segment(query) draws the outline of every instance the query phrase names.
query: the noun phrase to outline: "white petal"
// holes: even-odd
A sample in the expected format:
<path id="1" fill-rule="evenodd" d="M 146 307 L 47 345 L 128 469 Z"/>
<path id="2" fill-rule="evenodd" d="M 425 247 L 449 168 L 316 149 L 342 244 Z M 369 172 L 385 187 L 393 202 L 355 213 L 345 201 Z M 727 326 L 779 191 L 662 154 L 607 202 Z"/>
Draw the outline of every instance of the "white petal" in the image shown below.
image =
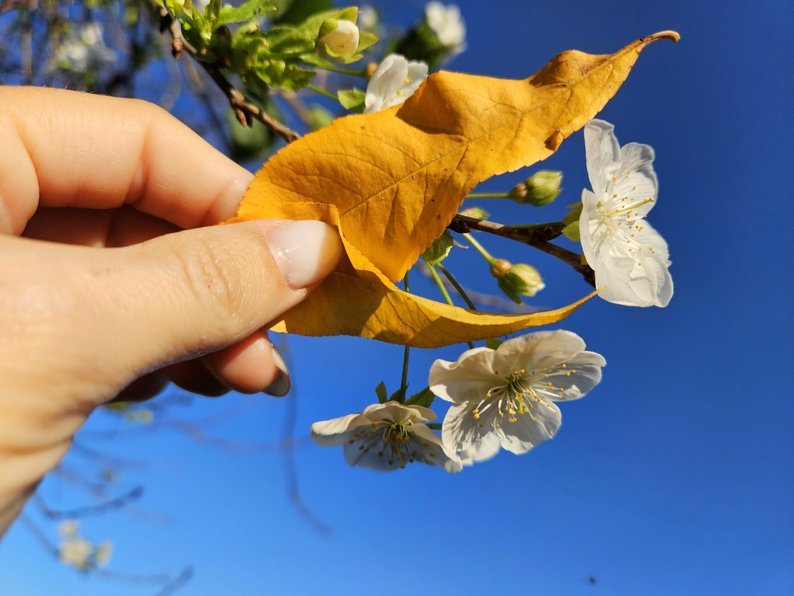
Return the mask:
<path id="1" fill-rule="evenodd" d="M 633 206 L 635 207 L 624 213 L 624 217 L 635 220 L 646 216 L 654 205 L 658 195 L 658 180 L 652 165 L 654 158 L 654 152 L 651 146 L 635 143 L 629 143 L 621 148 L 621 158 L 622 162 L 619 169 L 615 174 L 615 182 L 610 186 L 609 195 L 611 202 L 610 210 L 621 210 Z"/>
<path id="2" fill-rule="evenodd" d="M 409 420 L 416 422 L 428 422 L 436 419 L 436 413 L 426 407 L 411 405 L 405 405 L 395 401 L 389 401 L 384 403 L 373 404 L 367 407 L 361 414 L 366 417 L 371 421 L 377 421 L 386 420 L 396 422 L 401 422 Z"/>
<path id="3" fill-rule="evenodd" d="M 500 439 L 495 429 L 495 422 L 498 417 L 498 411 L 491 401 L 481 412 L 478 420 L 474 418 L 473 411 L 476 404 L 471 403 L 454 405 L 449 408 L 442 425 L 442 441 L 446 449 L 451 452 L 460 452 L 460 458 L 463 464 L 467 465 L 492 458 L 499 451 Z"/>
<path id="4" fill-rule="evenodd" d="M 595 194 L 591 191 L 587 189 L 583 189 L 582 196 L 582 210 L 579 221 L 580 227 L 580 238 L 585 258 L 592 268 L 597 259 L 596 256 L 600 248 L 601 240 L 599 230 L 600 225 L 597 204 L 598 200 Z"/>
<path id="5" fill-rule="evenodd" d="M 400 460 L 391 454 L 391 449 L 387 449 L 383 440 L 385 427 L 382 425 L 365 429 L 365 433 L 353 442 L 346 442 L 343 450 L 346 461 L 352 466 L 358 466 L 379 471 L 391 471 L 401 467 Z"/>
<path id="6" fill-rule="evenodd" d="M 501 439 L 501 446 L 506 450 L 516 454 L 521 454 L 525 453 L 543 441 L 553 437 L 561 425 L 561 414 L 558 407 L 549 401 L 541 404 L 534 404 L 529 413 L 518 416 L 516 422 L 503 423 L 498 431 Z"/>
<path id="7" fill-rule="evenodd" d="M 421 449 L 417 449 L 417 459 L 421 459 L 426 463 L 439 466 L 448 472 L 459 472 L 462 468 L 462 464 L 459 457 L 453 452 L 447 450 L 444 446 L 440 438 L 429 428 L 425 425 L 415 425 L 411 432 L 415 437 Z"/>
<path id="8" fill-rule="evenodd" d="M 587 169 L 592 189 L 596 195 L 604 194 L 606 186 L 611 176 L 611 169 L 620 159 L 620 148 L 614 133 L 614 126 L 602 120 L 592 119 L 584 126 L 584 133 Z"/>
<path id="9" fill-rule="evenodd" d="M 447 401 L 459 403 L 467 401 L 479 401 L 484 398 L 486 392 L 492 387 L 503 381 L 493 373 L 492 363 L 494 355 L 494 350 L 482 347 L 468 350 L 461 355 L 455 363 L 439 359 L 434 362 L 430 370 L 428 384 L 431 391 L 436 395 Z"/>
<path id="10" fill-rule="evenodd" d="M 378 67 L 369 82 L 365 96 L 365 113 L 375 112 L 390 106 L 389 102 L 393 100 L 396 93 L 403 85 L 408 73 L 408 61 L 402 56 L 398 54 L 391 54 L 384 59 Z"/>
<path id="11" fill-rule="evenodd" d="M 359 414 L 351 414 L 326 421 L 318 421 L 311 425 L 311 437 L 318 445 L 326 446 L 343 445 L 348 439 L 348 433 L 357 426 L 368 423 L 367 418 Z"/>
<path id="12" fill-rule="evenodd" d="M 494 373 L 503 377 L 508 376 L 513 372 L 524 369 L 528 372 L 535 369 L 542 369 L 558 365 L 571 359 L 585 348 L 585 342 L 577 334 L 563 330 L 539 331 L 508 340 L 501 344 L 494 355 L 493 362 Z"/>
<path id="13" fill-rule="evenodd" d="M 538 396 L 549 400 L 564 401 L 581 398 L 600 382 L 602 375 L 602 368 L 606 363 L 605 359 L 599 353 L 584 351 L 567 362 L 565 368 L 559 366 L 538 377 L 537 381 L 532 383 L 532 388 Z"/>

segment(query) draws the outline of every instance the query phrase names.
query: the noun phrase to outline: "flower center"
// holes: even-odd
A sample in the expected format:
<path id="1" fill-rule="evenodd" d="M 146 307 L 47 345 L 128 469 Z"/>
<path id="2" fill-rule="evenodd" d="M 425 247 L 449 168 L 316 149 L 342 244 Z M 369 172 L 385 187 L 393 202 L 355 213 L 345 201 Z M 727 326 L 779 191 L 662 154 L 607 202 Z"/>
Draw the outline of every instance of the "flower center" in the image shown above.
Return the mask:
<path id="1" fill-rule="evenodd" d="M 544 404 L 543 400 L 535 393 L 531 383 L 536 371 L 532 371 L 528 376 L 525 369 L 514 371 L 508 376 L 504 378 L 505 384 L 495 386 L 488 390 L 485 398 L 473 409 L 473 417 L 476 421 L 480 416 L 480 408 L 497 407 L 500 419 L 506 418 L 508 422 L 513 423 L 518 422 L 518 416 L 527 415 L 534 421 L 535 417 L 532 412 L 535 404 Z"/>

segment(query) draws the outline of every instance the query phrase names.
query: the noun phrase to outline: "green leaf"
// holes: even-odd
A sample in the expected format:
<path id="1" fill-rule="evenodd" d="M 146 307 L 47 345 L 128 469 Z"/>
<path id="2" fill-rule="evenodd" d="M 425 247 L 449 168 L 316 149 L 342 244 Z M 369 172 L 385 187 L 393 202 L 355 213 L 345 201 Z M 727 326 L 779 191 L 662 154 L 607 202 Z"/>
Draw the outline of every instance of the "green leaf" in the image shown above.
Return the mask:
<path id="1" fill-rule="evenodd" d="M 307 52 L 314 52 L 314 37 L 310 35 L 307 31 L 291 26 L 275 26 L 263 36 L 268 44 L 268 53 L 273 56 L 284 57 L 292 56 L 296 57 Z"/>
<path id="2" fill-rule="evenodd" d="M 486 340 L 486 347 L 495 350 L 503 343 L 503 341 L 499 339 L 495 338 L 490 338 Z"/>
<path id="3" fill-rule="evenodd" d="M 361 31 L 359 39 L 359 44 L 357 48 L 357 53 L 361 54 L 360 53 L 372 46 L 378 41 L 378 37 L 372 33 Z"/>
<path id="4" fill-rule="evenodd" d="M 336 93 L 340 104 L 345 108 L 349 110 L 353 110 L 362 106 L 363 106 L 365 99 L 365 92 L 355 88 L 352 89 L 340 90 Z"/>
<path id="5" fill-rule="evenodd" d="M 333 0 L 292 0 L 282 13 L 274 22 L 289 24 L 297 24 L 304 21 L 316 13 L 331 10 L 334 6 Z"/>
<path id="6" fill-rule="evenodd" d="M 568 206 L 571 210 L 561 221 L 567 225 L 579 220 L 582 210 L 582 204 L 583 203 L 579 202 Z"/>
<path id="7" fill-rule="evenodd" d="M 401 403 L 405 402 L 405 396 L 407 387 L 401 387 L 393 393 L 389 398 L 389 400 L 394 401 Z"/>
<path id="8" fill-rule="evenodd" d="M 445 230 L 423 253 L 423 257 L 429 266 L 435 266 L 441 263 L 450 253 L 454 245 L 454 241 L 451 235 Z"/>
<path id="9" fill-rule="evenodd" d="M 581 242 L 580 233 L 580 227 L 579 220 L 576 220 L 564 227 L 561 233 L 569 239 L 575 242 Z"/>
<path id="10" fill-rule="evenodd" d="M 425 388 L 412 396 L 406 401 L 406 405 L 415 405 L 424 407 L 429 408 L 432 404 L 436 396 L 431 392 L 429 388 Z"/>
<path id="11" fill-rule="evenodd" d="M 381 381 L 375 388 L 375 391 L 379 401 L 379 403 L 384 403 L 388 400 L 388 396 L 386 387 L 384 382 Z"/>
<path id="12" fill-rule="evenodd" d="M 215 25 L 216 28 L 224 24 L 245 22 L 258 17 L 266 13 L 275 12 L 276 8 L 276 0 L 250 0 L 237 7 L 229 4 L 225 4 L 220 8 Z"/>

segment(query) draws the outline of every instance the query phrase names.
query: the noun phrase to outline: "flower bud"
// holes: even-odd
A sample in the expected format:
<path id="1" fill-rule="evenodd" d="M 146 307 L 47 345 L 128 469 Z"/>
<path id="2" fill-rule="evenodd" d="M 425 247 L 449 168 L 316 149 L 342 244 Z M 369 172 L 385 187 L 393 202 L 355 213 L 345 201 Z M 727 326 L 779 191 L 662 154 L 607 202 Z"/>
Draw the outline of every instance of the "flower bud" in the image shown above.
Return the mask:
<path id="1" fill-rule="evenodd" d="M 527 296 L 531 297 L 546 287 L 537 269 L 527 264 L 520 263 L 511 266 L 503 275 L 497 277 L 497 281 L 500 288 L 510 299 L 517 303 L 521 303 L 521 296 Z"/>
<path id="2" fill-rule="evenodd" d="M 487 220 L 490 214 L 485 210 L 479 207 L 471 207 L 460 211 L 459 214 L 460 215 L 477 219 L 483 220 Z"/>
<path id="3" fill-rule="evenodd" d="M 509 194 L 510 198 L 516 202 L 522 204 L 528 203 L 538 207 L 546 205 L 552 202 L 561 193 L 562 172 L 558 171 L 550 171 L 542 170 L 534 174 L 521 183 L 514 187 Z"/>
<path id="4" fill-rule="evenodd" d="M 348 58 L 356 54 L 359 45 L 360 35 L 359 29 L 354 22 L 347 20 L 340 20 L 329 18 L 322 23 L 316 42 L 316 47 L 319 52 L 333 58 Z"/>
<path id="5" fill-rule="evenodd" d="M 509 272 L 513 265 L 511 262 L 505 259 L 494 259 L 490 264 L 490 271 L 493 276 L 497 278 L 500 278 Z"/>

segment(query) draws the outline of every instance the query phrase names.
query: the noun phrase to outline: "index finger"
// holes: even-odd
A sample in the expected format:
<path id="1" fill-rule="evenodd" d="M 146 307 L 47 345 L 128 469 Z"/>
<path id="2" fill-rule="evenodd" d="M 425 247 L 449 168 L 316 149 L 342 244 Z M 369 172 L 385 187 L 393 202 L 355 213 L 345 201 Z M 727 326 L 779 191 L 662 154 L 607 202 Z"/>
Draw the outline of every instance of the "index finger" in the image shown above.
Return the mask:
<path id="1" fill-rule="evenodd" d="M 219 152 L 186 126 L 157 106 L 141 100 L 123 99 L 70 91 L 27 87 L 0 87 L 0 137 L 3 141 L 0 153 L 0 230 L 19 233 L 39 206 L 108 209 L 128 204 L 143 212 L 171 222 L 183 229 L 211 224 L 232 216 L 252 174 Z"/>

